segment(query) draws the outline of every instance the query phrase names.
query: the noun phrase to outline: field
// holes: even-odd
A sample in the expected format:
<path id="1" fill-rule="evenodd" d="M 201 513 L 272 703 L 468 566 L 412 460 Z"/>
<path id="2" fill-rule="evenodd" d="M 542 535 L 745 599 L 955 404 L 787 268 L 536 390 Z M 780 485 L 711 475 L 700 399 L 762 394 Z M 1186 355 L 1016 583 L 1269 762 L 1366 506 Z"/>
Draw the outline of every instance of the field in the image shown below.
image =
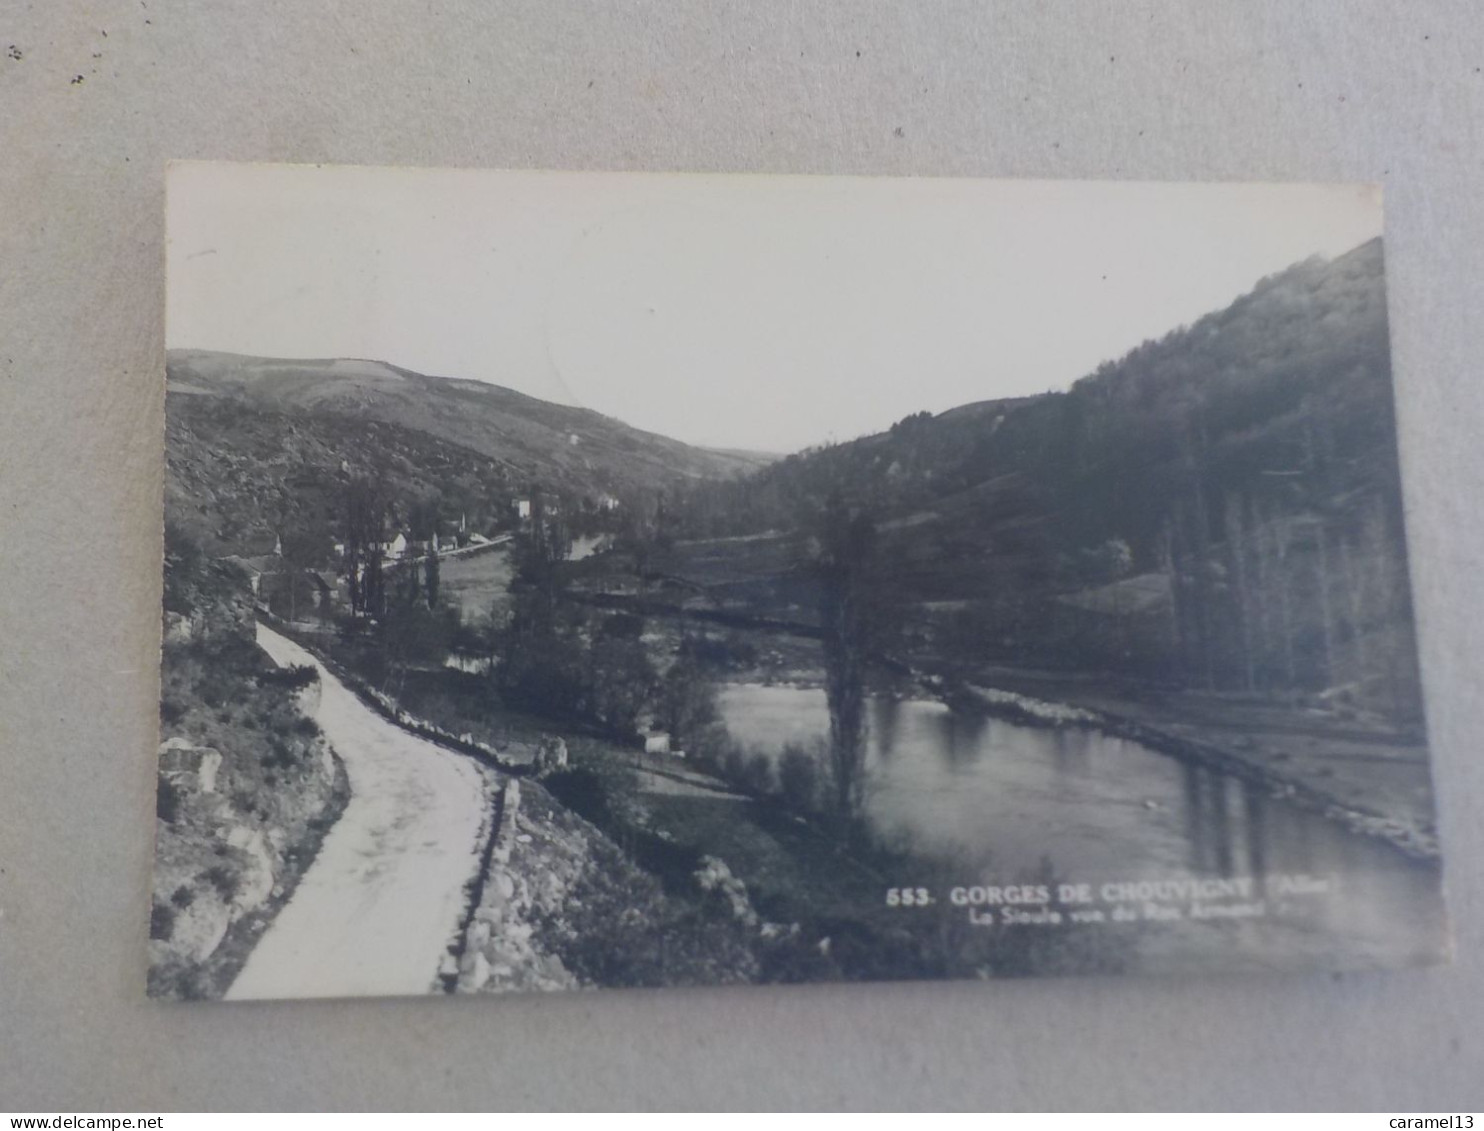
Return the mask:
<path id="1" fill-rule="evenodd" d="M 474 621 L 488 616 L 497 609 L 503 615 L 512 572 L 508 551 L 502 548 L 445 557 L 440 563 L 440 584 L 443 597 L 459 606 L 466 622 Z"/>

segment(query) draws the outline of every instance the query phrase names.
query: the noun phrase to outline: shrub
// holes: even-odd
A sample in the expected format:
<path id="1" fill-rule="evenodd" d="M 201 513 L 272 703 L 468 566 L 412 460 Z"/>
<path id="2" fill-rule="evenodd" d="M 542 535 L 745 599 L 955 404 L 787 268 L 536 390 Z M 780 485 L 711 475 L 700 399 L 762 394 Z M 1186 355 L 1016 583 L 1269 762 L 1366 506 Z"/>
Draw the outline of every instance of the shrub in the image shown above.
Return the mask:
<path id="1" fill-rule="evenodd" d="M 158 779 L 157 786 L 157 804 L 156 809 L 157 817 L 167 823 L 175 823 L 180 813 L 181 795 L 179 789 L 170 781 L 163 777 Z"/>
<path id="2" fill-rule="evenodd" d="M 699 664 L 683 650 L 661 681 L 657 703 L 660 722 L 674 737 L 681 748 L 694 750 L 707 729 L 717 723 L 719 717 L 714 683 L 702 670 Z"/>
<path id="3" fill-rule="evenodd" d="M 746 756 L 740 747 L 734 743 L 729 743 L 721 751 L 718 761 L 718 767 L 723 777 L 735 783 L 740 783 L 745 777 Z"/>
<path id="4" fill-rule="evenodd" d="M 299 760 L 298 753 L 285 739 L 277 735 L 270 735 L 267 741 L 270 753 L 262 757 L 261 762 L 264 767 L 268 769 L 278 768 L 289 769 L 297 765 Z"/>
<path id="5" fill-rule="evenodd" d="M 745 668 L 756 665 L 759 650 L 739 633 L 732 632 L 721 638 L 709 636 L 691 636 L 682 641 L 680 648 L 681 658 L 706 668 L 722 670 Z"/>
<path id="6" fill-rule="evenodd" d="M 198 541 L 184 528 L 172 521 L 166 521 L 164 535 L 164 579 L 163 606 L 166 611 L 187 615 L 194 611 L 199 595 L 196 588 L 200 585 L 205 555 Z"/>
<path id="7" fill-rule="evenodd" d="M 236 874 L 224 865 L 214 865 L 204 873 L 204 877 L 217 891 L 223 902 L 230 903 L 237 893 L 240 887 L 240 881 Z"/>
<path id="8" fill-rule="evenodd" d="M 293 690 L 300 690 L 320 680 L 318 670 L 312 665 L 295 665 L 285 668 L 274 668 L 261 670 L 256 677 L 260 685 L 280 686 Z"/>
<path id="9" fill-rule="evenodd" d="M 170 906 L 159 902 L 154 902 L 151 909 L 150 938 L 162 941 L 168 941 L 172 935 L 176 917 L 175 912 Z"/>
<path id="10" fill-rule="evenodd" d="M 577 714 L 587 689 L 583 671 L 586 657 L 579 641 L 568 635 L 535 631 L 522 635 L 513 631 L 501 640 L 505 653 L 495 671 L 496 683 L 504 700 L 512 706 L 553 717 L 564 718 Z"/>
<path id="11" fill-rule="evenodd" d="M 605 618 L 599 626 L 597 636 L 615 639 L 639 640 L 644 632 L 644 622 L 641 617 L 626 613 L 615 613 Z"/>
<path id="12" fill-rule="evenodd" d="M 701 766 L 716 769 L 720 769 L 724 754 L 736 744 L 725 726 L 718 721 L 700 729 L 684 740 L 690 744 L 683 747 L 692 761 Z"/>
<path id="13" fill-rule="evenodd" d="M 188 907 L 194 902 L 194 894 L 189 887 L 182 885 L 171 894 L 170 903 L 176 908 L 184 909 Z"/>
<path id="14" fill-rule="evenodd" d="M 457 605 L 433 610 L 410 589 L 402 599 L 392 603 L 377 624 L 376 636 L 382 655 L 392 670 L 402 670 L 414 664 L 442 664 L 460 624 Z"/>
<path id="15" fill-rule="evenodd" d="M 779 762 L 778 772 L 780 788 L 786 803 L 792 808 L 805 813 L 814 811 L 818 803 L 821 782 L 820 763 L 816 755 L 795 744 L 789 744 L 785 748 Z"/>
<path id="16" fill-rule="evenodd" d="M 634 732 L 636 719 L 649 699 L 656 681 L 656 675 L 643 647 L 637 640 L 618 636 L 608 636 L 595 641 L 590 652 L 587 672 L 590 712 L 596 719 L 617 733 L 628 735 Z"/>
<path id="17" fill-rule="evenodd" d="M 216 670 L 206 670 L 198 684 L 198 694 L 207 707 L 215 709 L 230 704 L 236 697 L 238 688 L 236 682 L 226 673 Z"/>
<path id="18" fill-rule="evenodd" d="M 774 777 L 772 761 L 765 753 L 758 751 L 745 759 L 740 784 L 746 789 L 756 794 L 765 795 L 774 792 Z"/>

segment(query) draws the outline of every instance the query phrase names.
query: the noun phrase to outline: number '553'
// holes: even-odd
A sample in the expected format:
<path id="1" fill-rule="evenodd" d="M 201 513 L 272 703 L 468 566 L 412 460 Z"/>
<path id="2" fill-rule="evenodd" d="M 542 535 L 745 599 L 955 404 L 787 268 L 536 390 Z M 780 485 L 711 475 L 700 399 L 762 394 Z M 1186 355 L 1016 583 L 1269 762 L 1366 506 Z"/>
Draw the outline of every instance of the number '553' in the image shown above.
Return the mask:
<path id="1" fill-rule="evenodd" d="M 886 904 L 890 907 L 922 907 L 930 905 L 935 901 L 927 888 L 917 887 L 915 888 L 889 888 L 886 893 Z"/>

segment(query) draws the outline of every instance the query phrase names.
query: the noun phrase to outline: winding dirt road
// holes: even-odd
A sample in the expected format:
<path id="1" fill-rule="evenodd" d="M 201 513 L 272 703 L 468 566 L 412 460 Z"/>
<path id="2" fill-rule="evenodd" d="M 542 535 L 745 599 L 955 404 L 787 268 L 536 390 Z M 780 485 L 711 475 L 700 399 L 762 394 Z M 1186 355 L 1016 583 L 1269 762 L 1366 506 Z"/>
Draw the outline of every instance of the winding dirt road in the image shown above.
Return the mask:
<path id="1" fill-rule="evenodd" d="M 473 761 L 402 731 L 372 711 L 300 646 L 260 624 L 256 641 L 279 665 L 313 665 L 320 673 L 321 694 L 313 716 L 346 766 L 351 792 L 349 803 L 290 899 L 258 943 L 226 997 L 243 999 L 423 994 L 434 990 L 440 962 L 457 928 L 464 904 L 464 886 L 479 866 L 479 833 L 487 802 L 481 776 Z"/>

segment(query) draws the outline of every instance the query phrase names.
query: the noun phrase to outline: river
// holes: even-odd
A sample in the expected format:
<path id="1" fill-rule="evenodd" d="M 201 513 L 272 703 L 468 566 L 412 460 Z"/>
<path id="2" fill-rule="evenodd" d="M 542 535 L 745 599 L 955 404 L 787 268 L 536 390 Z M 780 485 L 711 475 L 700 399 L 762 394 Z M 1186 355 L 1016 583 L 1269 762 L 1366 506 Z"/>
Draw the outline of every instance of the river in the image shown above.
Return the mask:
<path id="1" fill-rule="evenodd" d="M 1059 881 L 1093 883 L 1198 877 L 1270 877 L 1280 874 L 1322 878 L 1327 895 L 1268 899 L 1270 914 L 1258 919 L 1191 922 L 1149 934 L 1141 946 L 1163 969 L 1196 968 L 1229 968 L 1422 961 L 1437 956 L 1443 938 L 1437 868 L 1412 861 L 1387 844 L 1351 832 L 1338 822 L 1271 796 L 1271 791 L 1091 729 L 1029 727 L 951 710 L 936 701 L 873 699 L 868 714 L 866 817 L 877 834 L 956 884 L 1014 883 L 1048 864 Z M 723 720 L 741 745 L 776 756 L 786 743 L 813 744 L 828 732 L 828 714 L 823 691 L 730 683 L 719 694 Z"/>

